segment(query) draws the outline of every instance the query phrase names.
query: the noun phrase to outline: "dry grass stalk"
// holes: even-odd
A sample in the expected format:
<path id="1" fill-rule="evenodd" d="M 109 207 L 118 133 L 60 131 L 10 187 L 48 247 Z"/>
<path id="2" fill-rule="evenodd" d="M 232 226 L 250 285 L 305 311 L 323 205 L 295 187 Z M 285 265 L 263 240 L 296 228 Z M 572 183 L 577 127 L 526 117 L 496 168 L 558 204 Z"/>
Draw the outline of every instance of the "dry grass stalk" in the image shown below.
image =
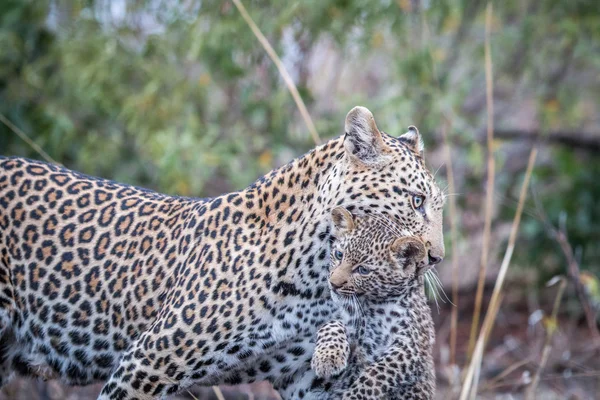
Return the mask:
<path id="1" fill-rule="evenodd" d="M 312 120 L 293 80 L 287 71 L 281 60 L 276 53 L 266 38 L 262 33 L 259 28 L 250 16 L 241 1 L 242 0 L 233 0 L 234 4 L 242 16 L 277 68 L 293 98 L 300 112 L 315 143 L 315 144 L 319 144 L 321 140 Z"/>
<path id="2" fill-rule="evenodd" d="M 222 392 L 218 386 L 212 386 L 212 388 L 218 400 L 225 400 L 225 398 Z"/>
<path id="3" fill-rule="evenodd" d="M 452 127 L 451 118 L 447 115 L 452 112 L 450 108 L 449 113 L 442 113 L 442 134 L 447 168 L 448 190 L 450 192 L 449 201 L 449 220 L 451 232 L 452 264 L 452 299 L 453 307 L 451 313 L 450 342 L 450 354 L 449 365 L 456 365 L 456 345 L 457 331 L 458 309 L 458 236 L 456 224 L 457 218 L 457 210 L 455 197 L 456 191 L 452 162 L 451 147 L 448 137 L 448 133 Z M 429 42 L 429 28 L 424 11 L 421 13 L 422 21 L 424 42 Z M 442 93 L 437 76 L 435 60 L 431 46 L 428 45 L 429 53 L 432 64 L 433 74 L 436 78 L 437 88 Z"/>
<path id="4" fill-rule="evenodd" d="M 481 311 L 484 285 L 487 269 L 492 216 L 495 172 L 495 163 L 493 145 L 494 115 L 492 66 L 490 40 L 491 23 L 493 14 L 492 3 L 488 2 L 486 10 L 485 29 L 485 65 L 486 87 L 487 123 L 487 177 L 485 211 L 485 217 L 479 275 L 476 293 L 472 324 L 470 333 L 468 350 L 469 358 L 471 357 L 474 345 L 475 337 L 479 328 L 479 322 Z"/>
<path id="5" fill-rule="evenodd" d="M 43 158 L 48 162 L 54 163 L 56 164 L 60 164 L 51 157 L 24 132 L 15 125 L 7 118 L 2 114 L 0 112 L 0 121 L 3 123 L 18 136 L 38 153 Z"/>
<path id="6" fill-rule="evenodd" d="M 552 346 L 551 345 L 551 341 L 554 333 L 557 327 L 557 315 L 566 285 L 566 279 L 563 277 L 559 277 L 560 283 L 553 307 L 551 317 L 546 328 L 546 336 L 544 346 L 540 363 L 532 381 L 526 392 L 525 396 L 526 400 L 535 400 L 535 393 L 540 380 L 541 374 L 548 360 Z M 552 285 L 554 279 L 550 281 Z"/>
<path id="7" fill-rule="evenodd" d="M 519 226 L 523 210 L 529 183 L 537 155 L 537 148 L 535 147 L 531 150 L 523 183 L 521 187 L 517 209 L 512 225 L 507 248 L 500 269 L 490 301 L 490 305 L 485 317 L 484 323 L 478 337 L 464 381 L 460 397 L 461 400 L 466 400 L 471 392 L 476 393 L 476 386 L 477 376 L 481 367 L 483 352 L 486 338 L 489 332 L 485 329 L 491 326 L 496 317 L 500 301 L 502 288 L 514 249 Z"/>
<path id="8" fill-rule="evenodd" d="M 445 146 L 445 150 L 448 185 L 448 190 L 451 194 L 449 197 L 449 219 L 451 234 L 452 266 L 452 301 L 454 305 L 451 312 L 450 349 L 450 365 L 456 365 L 456 345 L 457 331 L 458 309 L 458 246 L 457 244 L 458 236 L 456 224 L 457 218 L 457 210 L 455 196 L 452 195 L 456 193 L 455 188 L 454 175 L 452 163 L 451 145 L 448 139 L 448 132 L 451 128 L 451 122 L 448 118 L 444 118 L 442 129 L 442 135 Z"/>
<path id="9" fill-rule="evenodd" d="M 222 392 L 218 386 L 214 386 L 210 387 L 212 388 L 218 400 L 226 400 Z M 190 390 L 186 390 L 189 395 L 195 400 L 199 400 Z"/>
<path id="10" fill-rule="evenodd" d="M 482 355 L 485 349 L 485 346 L 494 326 L 495 318 L 491 319 L 486 318 L 484 321 L 481 332 L 483 340 L 478 340 L 476 350 L 479 349 L 478 354 Z M 470 400 L 475 400 L 477 393 L 477 389 L 479 382 L 481 368 L 482 364 L 480 362 L 474 370 L 473 379 L 471 387 L 475 389 L 470 392 Z M 497 302 L 490 304 L 490 307 L 488 308 L 488 312 L 496 316 L 504 298 L 504 294 L 501 294 Z"/>

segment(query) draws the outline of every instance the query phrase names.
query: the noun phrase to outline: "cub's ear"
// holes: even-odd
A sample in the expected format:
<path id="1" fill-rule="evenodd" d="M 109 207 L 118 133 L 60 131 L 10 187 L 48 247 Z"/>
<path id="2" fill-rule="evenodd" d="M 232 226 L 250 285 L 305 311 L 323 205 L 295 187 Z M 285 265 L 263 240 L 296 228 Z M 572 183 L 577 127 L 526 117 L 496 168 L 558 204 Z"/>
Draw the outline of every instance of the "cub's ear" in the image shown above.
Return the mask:
<path id="1" fill-rule="evenodd" d="M 416 127 L 412 125 L 408 127 L 408 132 L 398 137 L 398 139 L 408 145 L 409 148 L 415 153 L 423 157 L 424 147 L 424 143 L 420 134 Z"/>
<path id="2" fill-rule="evenodd" d="M 351 232 L 355 227 L 354 219 L 351 213 L 343 207 L 339 206 L 334 208 L 331 212 L 333 222 L 335 230 L 339 233 L 342 234 Z"/>
<path id="3" fill-rule="evenodd" d="M 379 162 L 386 147 L 383 141 L 382 136 L 376 125 L 374 118 L 371 112 L 366 107 L 356 106 L 347 114 L 345 122 L 345 131 L 344 146 L 347 153 L 354 159 L 366 164 L 373 164 Z"/>
<path id="4" fill-rule="evenodd" d="M 405 268 L 412 263 L 419 265 L 426 255 L 426 251 L 424 243 L 416 237 L 412 236 L 397 238 L 391 245 L 392 258 L 393 257 Z"/>

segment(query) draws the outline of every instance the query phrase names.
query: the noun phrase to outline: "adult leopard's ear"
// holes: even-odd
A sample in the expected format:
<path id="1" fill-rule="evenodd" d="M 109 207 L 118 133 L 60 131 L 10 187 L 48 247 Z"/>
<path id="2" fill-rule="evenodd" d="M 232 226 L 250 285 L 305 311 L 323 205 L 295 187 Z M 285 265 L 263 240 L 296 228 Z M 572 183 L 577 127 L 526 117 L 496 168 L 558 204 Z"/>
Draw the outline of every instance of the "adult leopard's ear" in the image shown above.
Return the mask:
<path id="1" fill-rule="evenodd" d="M 382 160 L 382 156 L 386 149 L 386 146 L 383 141 L 382 135 L 378 129 L 373 116 L 371 112 L 365 107 L 356 106 L 347 114 L 345 122 L 345 131 L 344 146 L 346 151 L 352 159 L 359 161 L 365 164 L 375 164 Z"/>
<path id="2" fill-rule="evenodd" d="M 424 149 L 424 143 L 420 134 L 416 127 L 412 125 L 408 127 L 408 132 L 398 137 L 398 139 L 408 145 L 409 148 L 415 153 L 423 157 Z"/>
<path id="3" fill-rule="evenodd" d="M 420 261 L 424 260 L 426 256 L 426 250 L 425 245 L 419 238 L 412 236 L 398 238 L 392 243 L 391 248 L 392 257 L 397 260 L 402 267 L 405 268 L 412 264 L 421 264 Z"/>
<path id="4" fill-rule="evenodd" d="M 352 215 L 346 208 L 339 206 L 332 209 L 331 214 L 335 230 L 339 234 L 343 234 L 351 232 L 355 227 L 354 217 Z"/>

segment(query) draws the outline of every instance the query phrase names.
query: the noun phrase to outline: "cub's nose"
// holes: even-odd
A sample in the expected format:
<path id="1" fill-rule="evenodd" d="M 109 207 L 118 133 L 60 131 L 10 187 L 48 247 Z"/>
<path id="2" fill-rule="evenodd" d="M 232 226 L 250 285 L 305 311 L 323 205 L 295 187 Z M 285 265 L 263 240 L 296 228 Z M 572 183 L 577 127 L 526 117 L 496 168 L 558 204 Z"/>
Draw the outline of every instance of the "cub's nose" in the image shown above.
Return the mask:
<path id="1" fill-rule="evenodd" d="M 339 267 L 332 271 L 329 278 L 329 282 L 332 289 L 336 291 L 343 287 L 346 283 L 348 279 L 347 274 L 346 274 L 344 269 Z"/>
<path id="2" fill-rule="evenodd" d="M 428 252 L 428 260 L 430 265 L 432 265 L 439 264 L 443 259 L 443 258 L 432 254 L 431 252 Z"/>

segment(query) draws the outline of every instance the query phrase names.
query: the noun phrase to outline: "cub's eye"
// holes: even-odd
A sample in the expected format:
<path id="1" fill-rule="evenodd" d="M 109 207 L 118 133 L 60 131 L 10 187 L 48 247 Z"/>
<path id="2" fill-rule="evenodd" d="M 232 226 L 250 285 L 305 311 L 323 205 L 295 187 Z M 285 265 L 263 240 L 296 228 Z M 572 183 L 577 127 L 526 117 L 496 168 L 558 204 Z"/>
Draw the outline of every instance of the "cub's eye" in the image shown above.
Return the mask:
<path id="1" fill-rule="evenodd" d="M 343 256 L 343 252 L 340 250 L 335 250 L 333 255 L 336 260 L 341 260 Z"/>
<path id="2" fill-rule="evenodd" d="M 419 209 L 423 206 L 424 200 L 424 196 L 418 195 L 413 195 L 412 200 L 412 204 L 415 209 Z"/>
<path id="3" fill-rule="evenodd" d="M 365 275 L 369 274 L 370 270 L 368 268 L 361 265 L 355 270 L 361 275 Z"/>

